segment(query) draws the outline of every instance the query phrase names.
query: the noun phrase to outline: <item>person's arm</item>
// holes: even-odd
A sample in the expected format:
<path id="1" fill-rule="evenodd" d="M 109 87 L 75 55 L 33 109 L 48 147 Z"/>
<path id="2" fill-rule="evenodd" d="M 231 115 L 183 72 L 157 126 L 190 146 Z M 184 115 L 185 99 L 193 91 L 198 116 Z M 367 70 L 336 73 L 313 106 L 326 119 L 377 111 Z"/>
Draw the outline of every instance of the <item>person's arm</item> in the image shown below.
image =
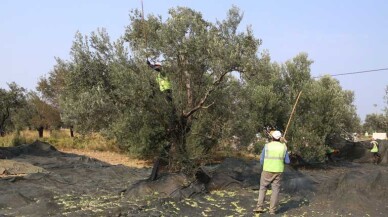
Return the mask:
<path id="1" fill-rule="evenodd" d="M 290 160 L 289 155 L 287 150 L 285 153 L 284 163 L 287 164 L 291 163 L 290 162 Z"/>
<path id="2" fill-rule="evenodd" d="M 156 65 L 152 64 L 151 63 L 147 58 L 147 65 L 154 70 L 157 71 L 155 68 L 155 66 Z"/>
<path id="3" fill-rule="evenodd" d="M 260 164 L 263 165 L 264 164 L 265 152 L 265 146 L 262 150 L 262 152 L 260 156 Z"/>

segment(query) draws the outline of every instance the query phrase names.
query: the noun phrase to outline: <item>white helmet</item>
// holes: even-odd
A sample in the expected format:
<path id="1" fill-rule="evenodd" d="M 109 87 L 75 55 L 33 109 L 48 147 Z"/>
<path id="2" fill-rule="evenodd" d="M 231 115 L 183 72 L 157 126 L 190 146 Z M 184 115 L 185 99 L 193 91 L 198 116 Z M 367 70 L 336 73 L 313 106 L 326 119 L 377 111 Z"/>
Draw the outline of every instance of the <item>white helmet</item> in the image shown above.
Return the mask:
<path id="1" fill-rule="evenodd" d="M 271 135 L 275 140 L 279 140 L 280 139 L 282 135 L 280 131 L 273 131 Z"/>

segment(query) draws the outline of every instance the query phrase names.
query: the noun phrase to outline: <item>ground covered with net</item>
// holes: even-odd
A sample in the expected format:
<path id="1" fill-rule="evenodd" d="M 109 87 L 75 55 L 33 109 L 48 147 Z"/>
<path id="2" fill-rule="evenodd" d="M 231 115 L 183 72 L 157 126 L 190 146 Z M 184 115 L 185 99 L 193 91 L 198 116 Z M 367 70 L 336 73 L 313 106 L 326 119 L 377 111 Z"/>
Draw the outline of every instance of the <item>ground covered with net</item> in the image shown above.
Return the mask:
<path id="1" fill-rule="evenodd" d="M 137 168 L 120 165 L 113 165 L 85 156 L 60 152 L 50 145 L 42 142 L 36 142 L 32 144 L 0 149 L 0 216 L 269 216 L 269 213 L 258 214 L 252 213 L 257 201 L 261 168 L 258 161 L 227 158 L 221 164 L 203 166 L 201 170 L 205 175 L 193 181 L 182 174 L 163 174 L 155 181 L 147 181 L 151 172 L 151 168 Z M 276 216 L 388 216 L 388 182 L 387 151 L 388 141 L 379 141 L 382 159 L 379 165 L 370 164 L 372 156 L 369 151 L 368 143 L 340 143 L 341 153 L 334 163 L 297 167 L 287 166 L 283 177 L 279 208 Z"/>

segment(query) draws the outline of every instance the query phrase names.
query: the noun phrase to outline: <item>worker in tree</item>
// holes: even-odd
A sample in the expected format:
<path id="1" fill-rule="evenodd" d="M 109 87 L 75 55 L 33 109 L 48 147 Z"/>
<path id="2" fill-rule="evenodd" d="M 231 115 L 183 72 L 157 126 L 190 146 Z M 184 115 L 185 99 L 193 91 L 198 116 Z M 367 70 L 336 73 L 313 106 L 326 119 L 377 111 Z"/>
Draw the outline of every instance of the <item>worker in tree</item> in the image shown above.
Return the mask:
<path id="1" fill-rule="evenodd" d="M 287 150 L 287 146 L 283 143 L 280 142 L 282 135 L 280 131 L 274 131 L 271 133 L 272 141 L 266 144 L 263 149 L 260 158 L 260 162 L 263 166 L 263 170 L 261 174 L 259 196 L 257 205 L 253 212 L 264 212 L 264 202 L 266 193 L 269 186 L 271 184 L 272 192 L 270 202 L 270 208 L 269 210 L 270 214 L 275 214 L 278 204 L 278 197 L 280 189 L 281 180 L 284 169 L 284 163 L 289 164 L 290 162 L 289 156 Z"/>
<path id="2" fill-rule="evenodd" d="M 174 128 L 175 118 L 176 120 L 175 113 L 175 108 L 172 102 L 173 102 L 171 86 L 171 84 L 165 73 L 162 69 L 162 67 L 161 63 L 157 62 L 153 64 L 152 65 L 148 59 L 147 58 L 147 63 L 151 68 L 157 72 L 157 75 L 156 80 L 159 86 L 160 91 L 164 93 L 166 101 L 168 102 L 171 107 L 171 111 L 169 115 L 169 121 L 167 129 L 167 137 L 169 138 L 171 135 L 171 133 Z M 168 163 L 168 157 L 171 146 L 171 143 L 168 143 L 163 146 L 162 151 L 159 157 L 155 160 L 151 174 L 150 179 L 152 181 L 156 180 L 158 178 L 159 170 L 161 166 Z"/>
<path id="3" fill-rule="evenodd" d="M 325 153 L 326 158 L 325 161 L 328 162 L 335 162 L 333 158 L 333 156 L 336 152 L 337 151 L 329 146 L 326 146 L 326 155 Z"/>
<path id="4" fill-rule="evenodd" d="M 379 150 L 378 147 L 378 143 L 375 138 L 372 138 L 372 141 L 370 143 L 372 146 L 371 152 L 373 155 L 373 162 L 374 164 L 378 164 L 380 157 L 379 152 L 378 154 Z"/>
<path id="5" fill-rule="evenodd" d="M 160 62 L 157 62 L 153 64 L 152 65 L 148 59 L 147 60 L 147 64 L 158 73 L 157 74 L 156 80 L 159 86 L 160 91 L 164 93 L 165 93 L 165 98 L 171 107 L 171 111 L 169 115 L 169 120 L 170 122 L 168 127 L 168 131 L 171 131 L 174 127 L 174 120 L 176 120 L 175 113 L 176 110 L 172 102 L 173 102 L 171 86 L 171 84 L 166 74 L 162 69 L 162 66 Z"/>
<path id="6" fill-rule="evenodd" d="M 156 80 L 159 86 L 160 91 L 165 93 L 167 102 L 171 103 L 172 101 L 172 95 L 171 84 L 165 73 L 162 69 L 162 66 L 160 62 L 156 62 L 155 64 L 151 64 L 149 60 L 147 58 L 147 64 L 153 69 L 157 72 L 157 76 Z"/>

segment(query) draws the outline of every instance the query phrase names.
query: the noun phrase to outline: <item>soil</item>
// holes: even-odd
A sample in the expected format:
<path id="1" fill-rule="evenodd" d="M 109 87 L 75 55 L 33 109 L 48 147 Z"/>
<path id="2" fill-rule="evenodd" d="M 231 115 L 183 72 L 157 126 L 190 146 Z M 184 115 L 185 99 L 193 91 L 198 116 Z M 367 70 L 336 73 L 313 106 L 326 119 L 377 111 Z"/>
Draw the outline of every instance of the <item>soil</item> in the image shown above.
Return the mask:
<path id="1" fill-rule="evenodd" d="M 261 168 L 258 161 L 229 158 L 216 165 L 207 165 L 202 168 L 210 178 L 205 183 L 193 182 L 182 174 L 165 174 L 152 182 L 147 180 L 152 170 L 147 162 L 133 162 L 124 156 L 107 153 L 109 158 L 105 159 L 102 153 L 72 153 L 68 150 L 59 151 L 49 144 L 38 141 L 32 144 L 9 148 L 0 148 L 0 155 L 5 159 L 0 159 L 0 216 L 269 216 L 269 213 L 255 214 L 252 211 L 257 202 L 260 172 Z M 283 176 L 279 210 L 276 216 L 387 216 L 388 210 L 388 168 L 383 161 L 378 165 L 371 164 L 369 152 L 361 149 L 366 144 L 352 143 L 341 146 L 341 155 L 336 158 L 337 162 L 295 168 L 291 166 L 287 166 Z M 386 159 L 385 153 L 388 142 L 380 140 L 382 159 Z M 356 158 L 351 157 L 356 153 L 365 153 Z"/>

